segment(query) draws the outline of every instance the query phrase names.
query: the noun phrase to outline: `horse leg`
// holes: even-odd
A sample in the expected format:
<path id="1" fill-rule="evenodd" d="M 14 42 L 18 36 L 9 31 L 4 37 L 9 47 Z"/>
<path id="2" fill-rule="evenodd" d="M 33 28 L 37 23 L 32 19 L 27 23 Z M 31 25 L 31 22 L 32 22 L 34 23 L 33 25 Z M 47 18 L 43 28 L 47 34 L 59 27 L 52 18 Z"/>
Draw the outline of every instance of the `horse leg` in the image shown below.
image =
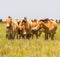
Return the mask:
<path id="1" fill-rule="evenodd" d="M 6 38 L 8 38 L 8 34 L 6 32 Z"/>
<path id="2" fill-rule="evenodd" d="M 33 40 L 34 37 L 34 34 L 31 34 Z"/>
<path id="3" fill-rule="evenodd" d="M 41 36 L 42 32 L 40 30 L 38 33 L 39 38 Z"/>
<path id="4" fill-rule="evenodd" d="M 45 40 L 48 40 L 48 33 L 45 33 Z"/>
<path id="5" fill-rule="evenodd" d="M 54 40 L 54 33 L 51 33 L 51 40 Z"/>
<path id="6" fill-rule="evenodd" d="M 35 33 L 36 37 L 37 39 L 38 37 L 38 32 Z"/>

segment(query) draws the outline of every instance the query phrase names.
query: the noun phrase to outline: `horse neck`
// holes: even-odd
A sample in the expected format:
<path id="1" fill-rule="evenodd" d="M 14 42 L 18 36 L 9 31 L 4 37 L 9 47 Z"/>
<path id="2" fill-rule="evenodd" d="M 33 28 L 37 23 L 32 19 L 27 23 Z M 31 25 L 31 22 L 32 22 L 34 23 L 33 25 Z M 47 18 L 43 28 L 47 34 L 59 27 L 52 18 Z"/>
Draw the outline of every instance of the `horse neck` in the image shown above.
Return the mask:
<path id="1" fill-rule="evenodd" d="M 26 28 L 29 28 L 29 22 L 28 21 L 24 24 Z"/>
<path id="2" fill-rule="evenodd" d="M 44 24 L 42 24 L 42 28 L 45 28 L 43 29 L 48 30 L 48 27 Z"/>

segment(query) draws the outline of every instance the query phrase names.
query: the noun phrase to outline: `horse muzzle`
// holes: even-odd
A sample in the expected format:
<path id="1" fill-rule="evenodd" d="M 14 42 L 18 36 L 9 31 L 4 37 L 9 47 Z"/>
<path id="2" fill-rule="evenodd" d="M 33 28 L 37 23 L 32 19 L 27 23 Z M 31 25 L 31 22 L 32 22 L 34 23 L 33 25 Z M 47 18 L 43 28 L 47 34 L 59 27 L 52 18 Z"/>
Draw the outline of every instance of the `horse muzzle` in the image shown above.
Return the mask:
<path id="1" fill-rule="evenodd" d="M 7 23 L 6 28 L 9 29 L 10 27 L 9 23 L 8 25 Z"/>

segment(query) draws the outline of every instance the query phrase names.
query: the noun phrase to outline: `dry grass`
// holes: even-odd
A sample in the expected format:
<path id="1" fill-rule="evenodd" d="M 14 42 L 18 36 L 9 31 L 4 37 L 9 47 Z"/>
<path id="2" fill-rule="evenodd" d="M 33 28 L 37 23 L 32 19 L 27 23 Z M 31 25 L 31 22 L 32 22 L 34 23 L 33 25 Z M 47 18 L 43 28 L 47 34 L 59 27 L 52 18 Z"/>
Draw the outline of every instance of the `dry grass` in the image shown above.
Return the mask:
<path id="1" fill-rule="evenodd" d="M 52 41 L 50 38 L 48 41 L 44 40 L 44 34 L 40 35 L 42 36 L 37 39 L 36 38 L 28 40 L 29 39 L 21 39 L 7 40 L 5 37 L 5 24 L 4 23 L 0 23 L 0 57 L 60 57 L 60 36 L 59 38 L 60 32 L 60 24 L 58 24 L 57 34 L 55 36 L 55 40 Z"/>

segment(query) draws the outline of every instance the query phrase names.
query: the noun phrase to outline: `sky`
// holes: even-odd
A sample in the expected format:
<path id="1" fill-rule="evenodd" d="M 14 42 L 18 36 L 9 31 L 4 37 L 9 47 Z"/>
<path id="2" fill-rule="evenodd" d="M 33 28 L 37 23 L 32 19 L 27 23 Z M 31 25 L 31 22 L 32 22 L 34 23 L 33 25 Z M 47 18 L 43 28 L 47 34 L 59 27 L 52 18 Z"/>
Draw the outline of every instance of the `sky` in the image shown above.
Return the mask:
<path id="1" fill-rule="evenodd" d="M 0 0 L 0 19 L 1 17 L 4 21 L 8 16 L 10 16 L 14 19 L 23 19 L 25 15 L 28 19 L 42 19 L 47 18 L 54 19 L 58 19 L 59 21 L 60 17 L 60 0 Z"/>

